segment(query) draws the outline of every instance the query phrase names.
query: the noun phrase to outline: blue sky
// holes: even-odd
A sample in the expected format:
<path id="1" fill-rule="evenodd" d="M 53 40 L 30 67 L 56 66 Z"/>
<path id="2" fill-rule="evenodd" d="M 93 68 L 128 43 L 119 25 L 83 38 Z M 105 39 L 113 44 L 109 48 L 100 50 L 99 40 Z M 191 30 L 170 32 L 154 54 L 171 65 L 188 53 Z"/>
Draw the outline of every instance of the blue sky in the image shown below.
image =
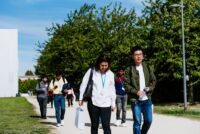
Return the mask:
<path id="1" fill-rule="evenodd" d="M 66 18 L 67 14 L 76 9 L 78 9 L 85 3 L 91 4 L 96 3 L 97 7 L 106 5 L 112 2 L 117 2 L 115 1 L 122 2 L 122 7 L 129 9 L 133 7 L 135 8 L 137 14 L 139 15 L 141 11 L 142 5 L 141 0 L 1 0 L 0 9 L 0 29 L 18 29 L 18 34 L 19 39 L 18 44 L 19 68 L 19 75 L 23 75 L 28 70 L 32 70 L 34 73 L 34 65 L 36 65 L 36 60 L 39 54 L 36 50 L 37 48 L 35 44 L 39 42 L 42 43 L 48 39 L 47 33 L 45 29 L 52 26 L 52 23 L 57 23 L 62 24 Z"/>

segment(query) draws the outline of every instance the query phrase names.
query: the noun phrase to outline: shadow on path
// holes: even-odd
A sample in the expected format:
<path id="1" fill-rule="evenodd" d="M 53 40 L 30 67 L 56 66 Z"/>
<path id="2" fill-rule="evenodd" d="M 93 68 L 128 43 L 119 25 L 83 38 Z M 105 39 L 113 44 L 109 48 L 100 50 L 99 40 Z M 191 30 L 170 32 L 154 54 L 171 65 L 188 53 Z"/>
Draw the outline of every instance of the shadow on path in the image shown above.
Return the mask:
<path id="1" fill-rule="evenodd" d="M 87 127 L 91 127 L 91 123 L 85 123 L 86 128 Z M 110 123 L 110 126 L 117 126 L 113 123 Z"/>
<path id="2" fill-rule="evenodd" d="M 133 119 L 131 118 L 126 118 L 126 121 L 133 121 Z"/>
<path id="3" fill-rule="evenodd" d="M 56 126 L 56 123 L 54 122 L 41 122 L 39 123 L 49 125 Z"/>
<path id="4" fill-rule="evenodd" d="M 41 116 L 36 115 L 32 115 L 29 117 L 34 118 L 41 118 Z"/>
<path id="5" fill-rule="evenodd" d="M 57 118 L 54 116 L 46 116 L 49 118 Z"/>

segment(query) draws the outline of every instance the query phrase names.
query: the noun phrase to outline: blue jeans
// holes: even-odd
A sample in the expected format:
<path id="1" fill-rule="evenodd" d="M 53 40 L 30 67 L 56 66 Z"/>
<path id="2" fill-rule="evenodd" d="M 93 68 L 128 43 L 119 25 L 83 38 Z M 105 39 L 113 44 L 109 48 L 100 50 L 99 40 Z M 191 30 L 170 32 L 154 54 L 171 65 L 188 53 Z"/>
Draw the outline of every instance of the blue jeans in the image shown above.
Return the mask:
<path id="1" fill-rule="evenodd" d="M 117 95 L 116 100 L 117 111 L 116 112 L 116 119 L 119 120 L 120 120 L 120 115 L 122 110 L 122 116 L 121 123 L 125 123 L 126 121 L 126 114 L 127 100 L 127 95 Z"/>
<path id="2" fill-rule="evenodd" d="M 54 105 L 56 113 L 56 117 L 57 123 L 61 123 L 61 119 L 62 121 L 64 119 L 65 111 L 65 97 L 62 95 L 55 95 L 54 98 Z"/>
<path id="3" fill-rule="evenodd" d="M 133 126 L 133 130 L 134 134 L 147 134 L 148 131 L 151 125 L 152 121 L 152 103 L 150 99 L 149 100 L 141 101 L 135 102 L 137 103 L 132 104 L 132 109 L 134 122 Z M 142 116 L 140 115 L 143 115 L 143 119 L 144 121 L 142 127 L 142 129 L 140 129 L 141 127 L 141 120 Z"/>

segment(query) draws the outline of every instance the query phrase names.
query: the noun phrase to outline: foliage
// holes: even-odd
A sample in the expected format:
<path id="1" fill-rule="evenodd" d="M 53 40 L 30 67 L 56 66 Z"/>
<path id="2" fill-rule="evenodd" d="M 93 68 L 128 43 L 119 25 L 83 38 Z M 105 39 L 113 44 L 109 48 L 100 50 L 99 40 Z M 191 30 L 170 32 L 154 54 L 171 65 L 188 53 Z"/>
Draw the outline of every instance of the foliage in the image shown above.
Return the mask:
<path id="1" fill-rule="evenodd" d="M 167 96 L 179 88 L 179 92 L 174 92 L 178 94 L 182 94 L 181 90 L 183 89 L 182 85 L 182 79 L 183 75 L 182 70 L 182 48 L 181 15 L 180 8 L 173 8 L 171 5 L 176 3 L 179 4 L 179 0 L 173 1 L 175 0 L 155 0 L 157 1 L 151 0 L 146 0 L 144 4 L 146 5 L 143 11 L 143 15 L 141 19 L 143 23 L 143 27 L 147 30 L 145 38 L 146 38 L 147 54 L 150 63 L 154 64 L 156 75 L 157 73 L 158 82 L 161 82 L 162 82 L 163 86 L 159 83 L 161 92 L 169 93 L 164 95 Z M 194 0 L 184 0 L 184 14 L 185 38 L 186 60 L 186 72 L 190 79 L 189 83 L 193 86 L 200 77 L 199 68 L 200 70 L 199 48 L 200 50 L 200 35 L 199 31 L 200 17 L 200 1 Z M 163 91 L 163 87 L 166 91 Z"/>
<path id="2" fill-rule="evenodd" d="M 120 3 L 110 4 L 106 6 L 98 8 L 93 4 L 91 5 L 85 4 L 78 10 L 72 11 L 67 17 L 63 24 L 54 24 L 49 28 L 47 30 L 50 38 L 42 44 L 38 43 L 38 50 L 41 54 L 37 60 L 36 71 L 38 75 L 46 74 L 52 77 L 56 71 L 61 71 L 68 80 L 79 84 L 84 74 L 89 67 L 94 65 L 96 59 L 100 54 L 104 53 L 110 56 L 112 60 L 112 70 L 114 71 L 121 66 L 126 66 L 131 64 L 129 55 L 130 47 L 137 45 L 140 45 L 145 51 L 145 59 L 149 64 L 153 65 L 158 82 L 153 98 L 166 101 L 179 101 L 183 99 L 182 82 L 183 73 L 182 68 L 182 52 L 181 15 L 180 8 L 172 8 L 171 4 L 179 4 L 180 0 L 146 0 L 143 2 L 144 8 L 140 17 L 136 16 L 134 8 L 127 11 Z M 190 79 L 188 84 L 189 86 L 190 96 L 193 96 L 200 84 L 200 75 L 199 71 L 200 67 L 200 60 L 199 56 L 200 52 L 200 0 L 184 0 L 184 14 L 186 61 L 186 72 Z"/>
<path id="3" fill-rule="evenodd" d="M 28 70 L 25 72 L 25 76 L 33 76 L 34 75 L 32 71 L 30 70 Z"/>
<path id="4" fill-rule="evenodd" d="M 48 33 L 51 38 L 42 45 L 40 44 L 38 45 L 40 49 L 41 55 L 37 60 L 36 73 L 39 74 L 46 73 L 51 76 L 58 70 L 62 72 L 67 77 L 69 81 L 75 81 L 79 83 L 87 69 L 91 66 L 93 66 L 96 60 L 99 55 L 104 53 L 111 57 L 112 61 L 112 69 L 115 70 L 120 66 L 128 64 L 129 57 L 128 54 L 130 47 L 135 44 L 137 31 L 136 26 L 137 19 L 134 8 L 129 11 L 122 8 L 121 4 L 115 4 L 112 8 L 111 4 L 107 6 L 97 9 L 95 5 L 90 5 L 84 4 L 80 9 L 70 13 L 67 19 L 63 25 L 57 24 L 48 29 Z"/>
<path id="5" fill-rule="evenodd" d="M 39 80 L 27 80 L 23 81 L 19 79 L 19 93 L 28 93 L 29 90 L 33 90 L 31 91 L 35 92 L 35 88 L 38 81 Z"/>

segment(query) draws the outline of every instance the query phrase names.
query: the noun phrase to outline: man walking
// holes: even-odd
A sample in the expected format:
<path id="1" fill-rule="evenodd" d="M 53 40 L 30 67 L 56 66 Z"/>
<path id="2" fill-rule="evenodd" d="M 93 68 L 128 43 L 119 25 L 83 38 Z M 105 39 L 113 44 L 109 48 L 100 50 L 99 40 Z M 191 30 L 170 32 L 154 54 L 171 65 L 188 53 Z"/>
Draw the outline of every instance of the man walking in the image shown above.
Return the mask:
<path id="1" fill-rule="evenodd" d="M 126 124 L 126 116 L 127 100 L 127 94 L 124 87 L 124 69 L 125 68 L 121 67 L 116 75 L 115 80 L 116 97 L 116 105 L 117 109 L 116 114 L 116 120 L 117 120 L 115 124 L 116 126 L 120 126 L 124 127 L 126 126 L 125 122 Z M 122 111 L 122 117 L 120 121 L 120 115 Z"/>
<path id="2" fill-rule="evenodd" d="M 136 134 L 147 134 L 152 122 L 152 108 L 151 95 L 155 86 L 156 82 L 156 78 L 152 70 L 149 66 L 142 62 L 144 58 L 142 48 L 138 46 L 136 46 L 131 49 L 131 52 L 133 60 L 133 64 L 126 69 L 124 77 L 125 77 L 125 89 L 127 90 L 129 98 L 130 98 L 133 115 L 134 122 L 133 127 L 133 133 Z M 141 129 L 141 115 L 143 115 L 144 122 Z"/>
<path id="3" fill-rule="evenodd" d="M 66 82 L 67 84 L 67 80 L 63 78 L 60 72 L 57 72 L 56 74 L 56 78 L 52 80 L 51 81 L 51 82 L 49 86 L 49 90 L 52 91 L 53 91 L 54 97 L 54 105 L 56 113 L 57 127 L 64 126 L 64 122 L 65 108 L 65 97 L 62 91 L 63 86 Z"/>

